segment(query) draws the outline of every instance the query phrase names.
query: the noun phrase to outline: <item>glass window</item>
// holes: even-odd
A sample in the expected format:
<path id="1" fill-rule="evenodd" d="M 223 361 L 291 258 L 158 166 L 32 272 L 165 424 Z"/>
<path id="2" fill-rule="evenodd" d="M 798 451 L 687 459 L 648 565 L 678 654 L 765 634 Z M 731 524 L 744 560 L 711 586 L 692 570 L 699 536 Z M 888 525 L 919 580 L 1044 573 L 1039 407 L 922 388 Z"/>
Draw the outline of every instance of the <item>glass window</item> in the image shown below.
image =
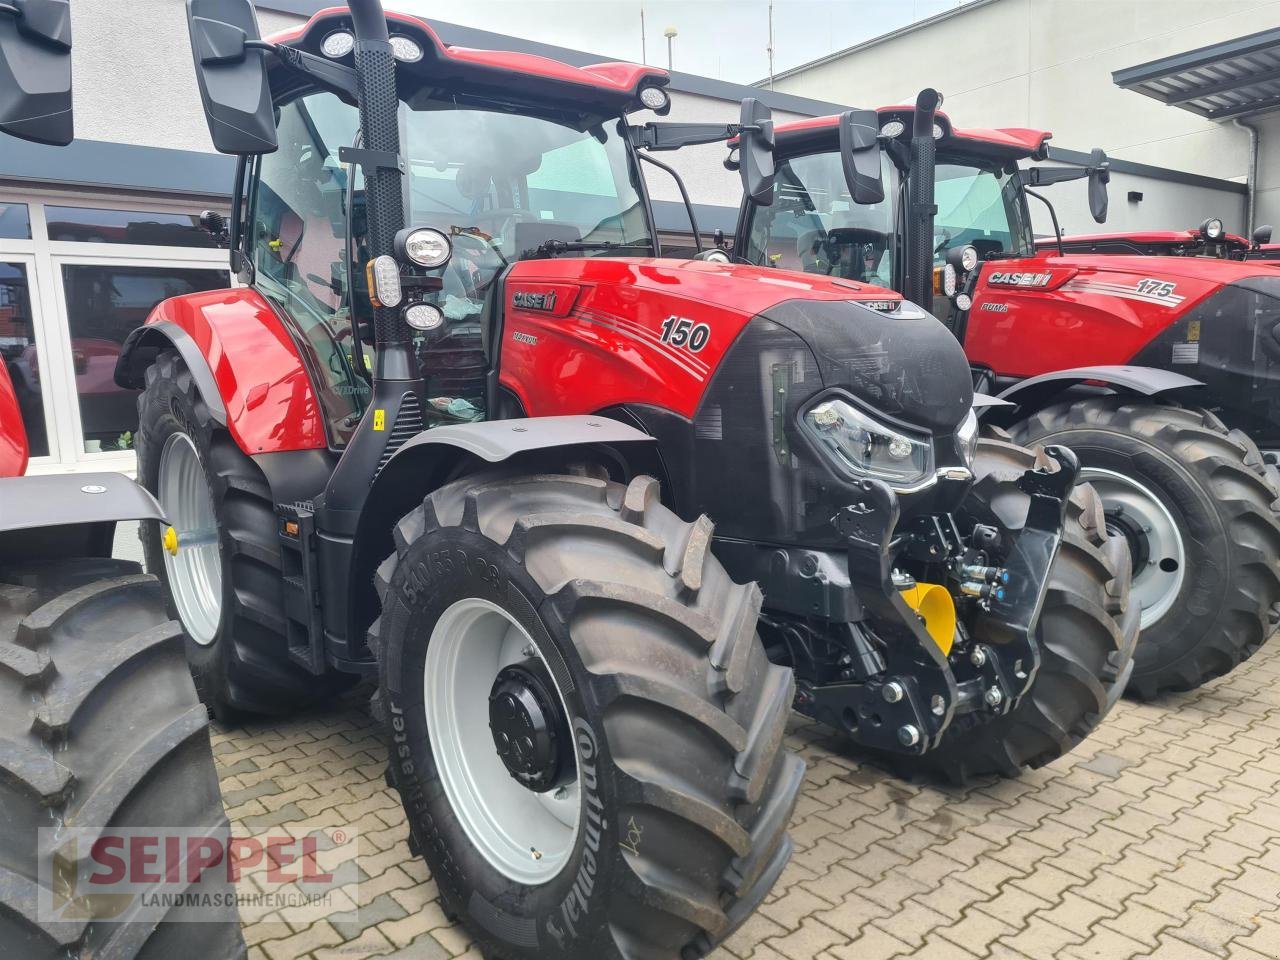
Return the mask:
<path id="1" fill-rule="evenodd" d="M 891 287 L 894 281 L 894 197 L 897 183 L 896 172 L 886 156 L 881 165 L 886 200 L 876 205 L 855 204 L 846 185 L 839 154 L 833 152 L 792 158 L 779 165 L 774 187 L 774 204 L 755 208 L 745 256 L 754 263 L 834 276 Z"/>
<path id="2" fill-rule="evenodd" d="M 1023 210 L 1015 180 L 1005 174 L 968 165 L 939 163 L 936 169 L 935 201 L 939 210 L 935 218 L 935 263 L 942 263 L 947 250 L 964 245 L 974 245 L 984 257 L 997 251 L 1021 255 L 1029 253 Z"/>
<path id="3" fill-rule="evenodd" d="M 217 245 L 211 235 L 199 225 L 199 212 L 184 214 L 46 205 L 45 210 L 49 240 L 212 248 Z"/>
<path id="4" fill-rule="evenodd" d="M 116 386 L 113 373 L 122 343 L 131 331 L 142 324 L 155 305 L 166 298 L 228 286 L 228 272 L 216 269 L 139 266 L 103 266 L 74 264 L 63 267 L 71 352 L 82 423 L 85 453 L 130 449 L 137 424 L 136 392 Z"/>
<path id="5" fill-rule="evenodd" d="M 0 353 L 17 396 L 31 457 L 49 455 L 43 405 L 40 372 L 37 356 L 36 336 L 27 271 L 23 264 L 0 262 Z"/>
<path id="6" fill-rule="evenodd" d="M 22 203 L 8 203 L 0 202 L 0 239 L 31 239 L 29 214 L 27 205 Z"/>
<path id="7" fill-rule="evenodd" d="M 279 109 L 278 151 L 261 156 L 250 236 L 257 288 L 291 320 L 302 344 L 312 353 L 310 367 L 327 378 L 316 386 L 331 434 L 341 442 L 349 435 L 370 387 L 356 372 L 346 276 L 346 167 L 338 161 L 339 147 L 353 144 L 358 126 L 357 111 L 326 92 L 296 100 Z"/>

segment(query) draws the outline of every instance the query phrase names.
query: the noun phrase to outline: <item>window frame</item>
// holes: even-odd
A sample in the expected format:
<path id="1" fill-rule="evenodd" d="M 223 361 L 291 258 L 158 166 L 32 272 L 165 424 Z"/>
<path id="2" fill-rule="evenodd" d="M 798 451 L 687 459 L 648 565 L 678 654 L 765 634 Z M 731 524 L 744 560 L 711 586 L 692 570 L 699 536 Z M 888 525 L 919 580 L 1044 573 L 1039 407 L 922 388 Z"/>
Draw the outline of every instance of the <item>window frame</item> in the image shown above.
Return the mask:
<path id="1" fill-rule="evenodd" d="M 0 188 L 0 201 L 27 204 L 32 240 L 0 239 L 0 260 L 27 264 L 42 383 L 42 392 L 50 454 L 30 459 L 27 474 L 36 475 L 94 470 L 115 470 L 136 477 L 136 457 L 133 451 L 84 452 L 78 393 L 76 389 L 62 266 L 69 265 L 215 269 L 223 272 L 234 286 L 227 249 L 179 247 L 49 240 L 44 206 L 80 206 L 136 211 L 187 214 L 210 208 L 228 215 L 231 207 L 227 197 L 115 195 L 111 193 L 34 188 Z"/>

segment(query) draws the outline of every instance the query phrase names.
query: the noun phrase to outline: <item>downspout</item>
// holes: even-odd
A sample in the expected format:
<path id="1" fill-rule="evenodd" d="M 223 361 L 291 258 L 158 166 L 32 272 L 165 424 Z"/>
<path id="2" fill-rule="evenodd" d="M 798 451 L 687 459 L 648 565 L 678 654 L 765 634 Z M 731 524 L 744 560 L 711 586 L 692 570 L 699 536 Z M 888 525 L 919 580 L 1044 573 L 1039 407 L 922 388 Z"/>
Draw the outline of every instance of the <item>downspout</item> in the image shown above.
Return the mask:
<path id="1" fill-rule="evenodd" d="M 1250 150 L 1247 183 L 1248 187 L 1245 235 L 1251 238 L 1255 227 L 1258 164 L 1259 158 L 1260 138 L 1259 131 L 1256 125 L 1246 122 L 1240 118 L 1235 118 L 1232 124 L 1238 128 L 1248 131 L 1250 138 Z"/>

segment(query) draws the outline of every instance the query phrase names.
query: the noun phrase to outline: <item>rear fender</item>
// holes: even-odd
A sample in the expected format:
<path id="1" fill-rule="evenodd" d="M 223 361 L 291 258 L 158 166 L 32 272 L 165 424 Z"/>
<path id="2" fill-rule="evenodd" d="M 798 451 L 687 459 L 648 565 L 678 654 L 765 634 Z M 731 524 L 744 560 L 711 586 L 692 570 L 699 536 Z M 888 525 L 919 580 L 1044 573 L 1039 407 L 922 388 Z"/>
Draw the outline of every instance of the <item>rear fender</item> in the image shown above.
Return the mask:
<path id="1" fill-rule="evenodd" d="M 261 295 L 249 287 L 209 291 L 165 300 L 156 306 L 145 325 L 129 334 L 116 365 L 116 384 L 131 389 L 144 389 L 146 371 L 162 349 L 175 348 L 187 366 L 214 421 L 227 428 L 241 450 L 250 455 L 327 447 L 322 414 L 310 375 L 297 346 L 281 319 Z"/>
<path id="2" fill-rule="evenodd" d="M 20 557 L 24 560 L 54 560 L 70 557 L 110 557 L 116 522 L 131 520 L 164 520 L 163 510 L 149 492 L 120 473 L 81 473 L 0 479 L 0 565 Z"/>
<path id="3" fill-rule="evenodd" d="M 357 523 L 350 574 L 349 642 L 352 648 L 363 648 L 363 634 L 377 613 L 377 598 L 372 586 L 376 568 L 394 548 L 391 533 L 395 523 L 434 490 L 464 475 L 513 460 L 538 458 L 539 454 L 550 452 L 556 463 L 565 464 L 572 455 L 593 452 L 612 460 L 622 459 L 625 469 L 649 473 L 656 458 L 655 439 L 638 429 L 603 416 L 578 415 L 495 421 L 443 426 L 425 431 L 406 442 L 390 459 L 376 477 Z"/>
<path id="4" fill-rule="evenodd" d="M 1050 372 L 1023 380 L 1000 393 L 998 398 L 1015 406 L 987 407 L 983 412 L 987 421 L 1002 425 L 1024 417 L 1054 402 L 1067 392 L 1080 387 L 1097 388 L 1111 392 L 1151 398 L 1158 398 L 1183 390 L 1204 387 L 1202 382 L 1178 373 L 1158 368 L 1126 365 L 1108 365 L 1074 368 Z"/>

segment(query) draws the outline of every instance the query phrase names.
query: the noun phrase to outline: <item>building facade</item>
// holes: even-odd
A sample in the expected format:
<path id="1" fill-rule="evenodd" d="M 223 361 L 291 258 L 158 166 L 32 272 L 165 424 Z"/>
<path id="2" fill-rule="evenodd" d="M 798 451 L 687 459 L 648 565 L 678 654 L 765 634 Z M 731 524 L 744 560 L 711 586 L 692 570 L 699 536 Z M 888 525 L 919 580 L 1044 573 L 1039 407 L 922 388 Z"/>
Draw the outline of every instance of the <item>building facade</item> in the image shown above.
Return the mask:
<path id="1" fill-rule="evenodd" d="M 972 0 L 954 10 L 776 75 L 773 89 L 806 97 L 846 100 L 871 105 L 911 102 L 919 88 L 933 86 L 945 95 L 944 109 L 957 125 L 967 127 L 1026 127 L 1053 131 L 1051 157 L 1079 161 L 1093 147 L 1102 147 L 1114 161 L 1108 226 L 1100 229 L 1088 215 L 1085 193 L 1079 184 L 1051 188 L 1065 231 L 1189 228 L 1214 215 L 1222 218 L 1230 231 L 1245 232 L 1251 134 L 1229 122 L 1213 122 L 1115 86 L 1113 72 L 1213 43 L 1280 26 L 1280 3 L 1260 0 L 1002 0 Z M 1259 118 L 1262 150 L 1256 187 L 1256 223 L 1280 223 L 1280 115 Z M 1038 233 L 1052 230 L 1042 209 L 1032 210 Z"/>

